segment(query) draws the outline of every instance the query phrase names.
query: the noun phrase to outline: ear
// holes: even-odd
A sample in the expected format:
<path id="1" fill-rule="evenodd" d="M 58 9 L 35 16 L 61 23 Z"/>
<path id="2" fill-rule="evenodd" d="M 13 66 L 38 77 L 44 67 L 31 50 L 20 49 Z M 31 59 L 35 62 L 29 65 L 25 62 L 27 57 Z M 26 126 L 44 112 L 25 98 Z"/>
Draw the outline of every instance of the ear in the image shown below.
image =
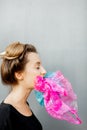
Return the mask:
<path id="1" fill-rule="evenodd" d="M 23 80 L 24 77 L 23 72 L 15 72 L 15 75 L 16 79 L 21 80 Z"/>

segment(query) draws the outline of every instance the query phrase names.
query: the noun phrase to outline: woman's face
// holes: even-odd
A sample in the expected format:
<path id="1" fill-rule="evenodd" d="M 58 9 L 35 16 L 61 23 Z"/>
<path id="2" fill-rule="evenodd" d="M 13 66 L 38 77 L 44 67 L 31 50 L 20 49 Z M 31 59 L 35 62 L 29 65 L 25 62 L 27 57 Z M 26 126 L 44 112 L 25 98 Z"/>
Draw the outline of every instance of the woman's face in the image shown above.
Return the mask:
<path id="1" fill-rule="evenodd" d="M 39 55 L 36 53 L 29 53 L 28 56 L 28 62 L 25 67 L 25 69 L 23 73 L 23 79 L 25 87 L 27 87 L 33 89 L 34 88 L 35 78 L 38 76 L 44 76 L 46 72 L 46 71 L 43 67 L 40 60 Z"/>

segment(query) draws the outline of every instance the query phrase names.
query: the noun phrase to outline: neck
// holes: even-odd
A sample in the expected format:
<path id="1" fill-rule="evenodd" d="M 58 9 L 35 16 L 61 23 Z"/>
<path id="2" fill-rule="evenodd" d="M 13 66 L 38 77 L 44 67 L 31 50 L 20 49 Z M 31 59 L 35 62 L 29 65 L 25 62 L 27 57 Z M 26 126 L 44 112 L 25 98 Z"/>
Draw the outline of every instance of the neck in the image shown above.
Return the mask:
<path id="1" fill-rule="evenodd" d="M 26 104 L 28 98 L 32 90 L 28 88 L 26 88 L 22 86 L 14 86 L 13 88 L 12 86 L 12 91 L 11 92 L 8 96 L 8 98 L 7 96 L 8 101 L 14 102 L 16 104 Z"/>

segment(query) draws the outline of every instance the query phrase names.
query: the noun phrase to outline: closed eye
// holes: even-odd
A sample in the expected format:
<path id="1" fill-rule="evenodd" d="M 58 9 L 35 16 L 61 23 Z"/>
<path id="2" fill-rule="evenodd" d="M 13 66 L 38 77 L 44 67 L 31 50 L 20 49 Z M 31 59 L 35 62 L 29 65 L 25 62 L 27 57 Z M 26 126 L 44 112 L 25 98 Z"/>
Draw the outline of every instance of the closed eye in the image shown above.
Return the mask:
<path id="1" fill-rule="evenodd" d="M 40 69 L 40 66 L 39 66 L 37 67 L 36 68 L 36 69 Z"/>

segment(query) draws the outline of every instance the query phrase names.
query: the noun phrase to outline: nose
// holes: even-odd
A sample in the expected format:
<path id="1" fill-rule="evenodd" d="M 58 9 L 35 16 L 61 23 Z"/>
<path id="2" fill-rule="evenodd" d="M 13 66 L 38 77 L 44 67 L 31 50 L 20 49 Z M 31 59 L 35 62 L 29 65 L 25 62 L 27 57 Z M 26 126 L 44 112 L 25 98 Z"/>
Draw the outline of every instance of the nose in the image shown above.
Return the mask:
<path id="1" fill-rule="evenodd" d="M 43 77 L 46 73 L 46 71 L 42 65 L 41 70 L 41 74 Z"/>

